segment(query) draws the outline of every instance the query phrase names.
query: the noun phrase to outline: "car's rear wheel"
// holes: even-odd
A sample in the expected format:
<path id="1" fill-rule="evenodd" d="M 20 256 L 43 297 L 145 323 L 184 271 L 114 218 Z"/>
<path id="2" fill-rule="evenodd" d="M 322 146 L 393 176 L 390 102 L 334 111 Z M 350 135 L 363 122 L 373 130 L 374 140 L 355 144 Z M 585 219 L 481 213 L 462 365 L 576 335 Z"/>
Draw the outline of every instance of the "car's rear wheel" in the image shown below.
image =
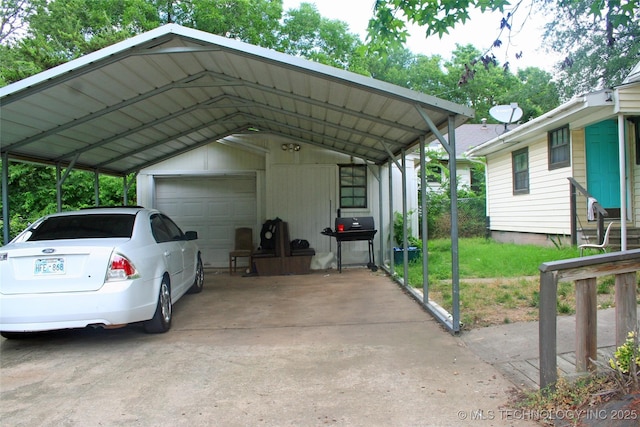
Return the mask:
<path id="1" fill-rule="evenodd" d="M 189 295 L 190 294 L 200 293 L 203 289 L 204 279 L 204 270 L 200 254 L 198 256 L 196 268 L 196 274 L 195 279 L 193 284 L 188 291 Z"/>
<path id="2" fill-rule="evenodd" d="M 152 319 L 148 320 L 144 324 L 145 331 L 149 333 L 163 333 L 169 330 L 171 326 L 172 316 L 172 312 L 171 291 L 169 282 L 167 277 L 165 275 L 161 283 L 156 310 Z"/>

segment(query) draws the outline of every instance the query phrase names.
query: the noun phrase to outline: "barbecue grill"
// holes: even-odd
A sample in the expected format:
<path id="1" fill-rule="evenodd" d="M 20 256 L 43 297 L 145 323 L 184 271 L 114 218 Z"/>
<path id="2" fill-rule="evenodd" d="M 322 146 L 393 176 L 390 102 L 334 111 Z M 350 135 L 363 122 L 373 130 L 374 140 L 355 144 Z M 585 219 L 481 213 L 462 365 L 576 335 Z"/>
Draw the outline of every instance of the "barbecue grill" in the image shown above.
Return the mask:
<path id="1" fill-rule="evenodd" d="M 373 271 L 377 271 L 373 247 L 373 240 L 377 231 L 374 227 L 374 221 L 373 217 L 339 217 L 335 219 L 335 230 L 326 229 L 321 233 L 331 237 L 335 237 L 337 244 L 338 271 L 341 272 L 342 262 L 342 242 L 355 241 L 368 241 L 369 260 L 366 266 Z"/>

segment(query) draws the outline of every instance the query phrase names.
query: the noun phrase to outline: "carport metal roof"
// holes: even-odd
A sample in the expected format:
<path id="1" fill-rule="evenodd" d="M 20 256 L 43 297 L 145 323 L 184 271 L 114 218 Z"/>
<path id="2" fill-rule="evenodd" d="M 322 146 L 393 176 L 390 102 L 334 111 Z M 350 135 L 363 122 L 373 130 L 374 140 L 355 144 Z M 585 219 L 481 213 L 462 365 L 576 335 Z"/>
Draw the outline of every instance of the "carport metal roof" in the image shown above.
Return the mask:
<path id="1" fill-rule="evenodd" d="M 456 127 L 474 115 L 471 109 L 431 96 L 349 72 L 200 31 L 169 24 L 72 61 L 0 89 L 0 144 L 3 157 L 87 169 L 108 174 L 125 175 L 230 135 L 260 130 L 339 152 L 377 164 L 396 158 L 402 151 L 416 145 L 420 139 L 446 129 L 451 116 Z"/>
<path id="2" fill-rule="evenodd" d="M 473 116 L 473 110 L 441 99 L 360 75 L 200 31 L 169 24 L 72 61 L 0 89 L 0 151 L 3 161 L 2 172 L 4 239 L 8 240 L 7 176 L 9 159 L 28 161 L 65 167 L 86 169 L 99 173 L 125 176 L 177 155 L 232 135 L 261 131 L 342 153 L 379 165 L 392 161 L 402 168 L 398 159 L 414 146 L 435 135 L 455 158 L 455 142 L 449 147 L 441 132 L 445 130 L 456 139 L 453 129 Z M 449 321 L 426 301 L 422 304 L 453 332 L 459 331 L 458 268 L 453 268 L 454 315 Z M 454 214 L 452 221 L 452 263 L 457 266 L 457 218 Z M 455 190 L 455 161 L 450 169 Z M 456 205 L 456 195 L 452 190 L 452 210 Z M 405 258 L 405 278 L 409 274 Z M 62 205 L 58 190 L 58 208 Z M 403 188 L 407 177 L 403 172 Z"/>

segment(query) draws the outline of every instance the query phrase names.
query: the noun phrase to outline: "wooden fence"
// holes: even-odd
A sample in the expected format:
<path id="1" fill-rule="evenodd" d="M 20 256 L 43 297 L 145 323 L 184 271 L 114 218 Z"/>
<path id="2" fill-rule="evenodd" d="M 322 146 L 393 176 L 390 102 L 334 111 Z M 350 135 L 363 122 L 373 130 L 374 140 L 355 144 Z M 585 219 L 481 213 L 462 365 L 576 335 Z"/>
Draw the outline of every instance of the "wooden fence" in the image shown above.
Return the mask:
<path id="1" fill-rule="evenodd" d="M 640 249 L 544 263 L 540 267 L 539 342 L 540 366 L 540 389 L 553 389 L 557 380 L 557 290 L 559 281 L 574 281 L 576 293 L 576 372 L 587 372 L 596 369 L 593 360 L 597 360 L 597 290 L 596 281 L 598 277 L 615 274 L 616 338 L 616 345 L 620 346 L 625 342 L 628 333 L 637 329 L 637 286 L 636 273 L 640 268 Z"/>

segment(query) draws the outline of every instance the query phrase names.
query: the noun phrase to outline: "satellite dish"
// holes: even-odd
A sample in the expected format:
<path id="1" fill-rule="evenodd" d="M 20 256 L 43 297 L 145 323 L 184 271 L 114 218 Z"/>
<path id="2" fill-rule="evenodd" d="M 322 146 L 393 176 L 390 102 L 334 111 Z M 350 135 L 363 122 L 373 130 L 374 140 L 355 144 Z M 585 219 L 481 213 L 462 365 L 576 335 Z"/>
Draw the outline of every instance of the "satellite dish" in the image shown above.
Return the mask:
<path id="1" fill-rule="evenodd" d="M 512 103 L 509 105 L 499 105 L 492 107 L 489 111 L 490 115 L 496 120 L 505 124 L 504 129 L 507 130 L 507 124 L 515 122 L 522 118 L 523 110 L 519 108 L 517 103 Z"/>

